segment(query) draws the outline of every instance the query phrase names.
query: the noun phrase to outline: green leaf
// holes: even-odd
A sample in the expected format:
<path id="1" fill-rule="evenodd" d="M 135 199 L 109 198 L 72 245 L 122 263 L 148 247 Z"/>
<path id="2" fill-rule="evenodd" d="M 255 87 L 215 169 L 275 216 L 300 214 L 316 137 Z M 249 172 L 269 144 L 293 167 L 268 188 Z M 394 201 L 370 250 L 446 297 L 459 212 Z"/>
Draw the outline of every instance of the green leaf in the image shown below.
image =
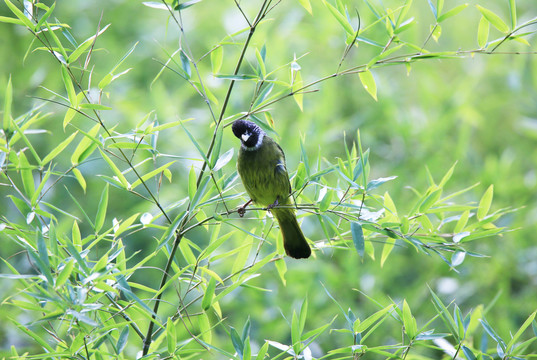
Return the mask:
<path id="1" fill-rule="evenodd" d="M 299 321 L 297 315 L 295 311 L 293 311 L 291 325 L 291 339 L 293 347 L 293 350 L 295 354 L 299 354 L 301 349 L 301 345 L 302 345 L 300 341 L 301 339 L 301 333 L 299 327 Z"/>
<path id="2" fill-rule="evenodd" d="M 100 128 L 100 124 L 96 124 L 88 133 L 82 132 L 85 136 L 79 143 L 77 147 L 73 153 L 71 157 L 71 164 L 75 165 L 79 164 L 82 160 L 88 156 L 87 151 L 93 144 L 100 145 L 100 142 L 96 138 L 97 135 Z"/>
<path id="3" fill-rule="evenodd" d="M 208 284 L 203 297 L 202 302 L 202 308 L 205 312 L 206 311 L 211 307 L 213 298 L 214 296 L 216 285 L 216 279 L 213 277 L 211 277 Z"/>
<path id="4" fill-rule="evenodd" d="M 353 331 L 356 333 L 361 333 L 368 329 L 371 326 L 390 311 L 392 310 L 394 304 L 390 304 L 390 305 L 374 313 L 364 320 L 360 322 L 360 320 L 356 320 L 353 326 Z"/>
<path id="5" fill-rule="evenodd" d="M 259 78 L 255 75 L 242 74 L 230 75 L 226 75 L 218 74 L 214 76 L 217 78 L 229 80 L 237 81 L 248 80 L 252 80 L 257 79 Z"/>
<path id="6" fill-rule="evenodd" d="M 265 79 L 267 74 L 266 72 L 266 68 L 264 56 L 261 53 L 257 47 L 255 49 L 255 54 L 259 67 L 259 69 L 261 73 L 263 79 Z"/>
<path id="7" fill-rule="evenodd" d="M 410 308 L 407 303 L 405 298 L 403 305 L 403 322 L 405 329 L 406 334 L 407 334 L 410 339 L 414 339 L 417 334 L 417 328 L 416 319 L 412 316 Z"/>
<path id="8" fill-rule="evenodd" d="M 135 214 L 131 216 L 125 220 L 121 222 L 120 223 L 114 230 L 114 237 L 117 238 L 131 226 L 139 215 L 140 214 L 136 213 Z"/>
<path id="9" fill-rule="evenodd" d="M 208 164 L 210 164 L 210 162 L 208 158 L 206 156 L 200 145 L 195 138 L 188 130 L 184 125 L 182 121 L 181 124 L 181 126 L 191 141 L 192 143 L 196 148 L 198 152 L 204 161 Z"/>
<path id="10" fill-rule="evenodd" d="M 78 108 L 78 101 L 77 96 L 71 77 L 67 68 L 63 63 L 61 66 L 62 77 L 64 85 L 66 89 L 70 104 L 71 108 Z"/>
<path id="11" fill-rule="evenodd" d="M 233 346 L 239 357 L 240 358 L 242 359 L 243 353 L 244 345 L 239 335 L 235 329 L 236 328 L 230 327 L 230 335 Z"/>
<path id="12" fill-rule="evenodd" d="M 392 250 L 393 250 L 396 240 L 390 237 L 389 236 L 386 240 L 385 244 L 384 244 L 381 256 L 381 261 L 380 263 L 382 268 L 387 259 Z"/>
<path id="13" fill-rule="evenodd" d="M 11 128 L 12 128 L 11 124 L 12 120 L 11 112 L 12 102 L 13 91 L 12 86 L 11 75 L 10 75 L 6 89 L 5 93 L 4 104 L 3 125 L 3 129 L 5 134 L 11 133 Z"/>
<path id="14" fill-rule="evenodd" d="M 506 347 L 505 343 L 503 340 L 496 332 L 488 323 L 483 317 L 482 319 L 478 319 L 484 329 L 493 339 L 502 349 L 505 353 Z"/>
<path id="15" fill-rule="evenodd" d="M 516 1 L 514 0 L 509 0 L 509 4 L 511 20 L 511 28 L 514 29 L 517 27 L 517 20 L 516 5 Z"/>
<path id="16" fill-rule="evenodd" d="M 210 54 L 211 64 L 213 74 L 217 74 L 220 72 L 223 62 L 223 58 L 224 54 L 223 47 L 222 45 L 219 45 L 213 49 Z"/>
<path id="17" fill-rule="evenodd" d="M 14 4 L 12 4 L 10 0 L 4 0 L 6 4 L 10 9 L 12 12 L 24 25 L 25 26 L 33 31 L 34 31 L 35 26 L 33 22 L 25 16 L 23 12 L 17 8 Z"/>
<path id="18" fill-rule="evenodd" d="M 14 18 L 2 16 L 0 16 L 0 22 L 16 24 L 16 25 L 20 25 L 24 26 L 24 24 L 21 20 Z"/>
<path id="19" fill-rule="evenodd" d="M 74 62 L 87 50 L 95 43 L 95 38 L 100 35 L 105 31 L 107 30 L 110 25 L 111 24 L 108 24 L 100 30 L 97 34 L 92 36 L 87 39 L 74 50 L 69 56 L 67 60 L 68 64 Z M 52 7 L 53 8 L 55 4 L 55 2 Z"/>
<path id="20" fill-rule="evenodd" d="M 143 2 L 142 4 L 148 7 L 158 9 L 169 11 L 170 9 L 165 3 L 154 1 L 145 1 L 147 2 Z"/>
<path id="21" fill-rule="evenodd" d="M 389 181 L 393 180 L 397 178 L 397 176 L 392 176 L 388 177 L 385 177 L 372 180 L 367 184 L 367 191 L 372 190 L 377 188 L 383 184 Z"/>
<path id="22" fill-rule="evenodd" d="M 399 28 L 402 23 L 403 23 L 406 16 L 412 4 L 413 0 L 405 0 L 405 2 L 400 11 L 395 25 L 396 28 Z"/>
<path id="23" fill-rule="evenodd" d="M 199 203 L 203 198 L 206 194 L 208 185 L 210 182 L 211 177 L 209 176 L 204 176 L 204 177 L 199 186 L 196 190 L 194 196 L 193 196 L 191 201 L 190 208 L 192 210 L 196 208 Z"/>
<path id="24" fill-rule="evenodd" d="M 537 314 L 537 311 L 534 311 L 526 320 L 523 324 L 517 331 L 510 341 L 509 342 L 507 346 L 507 353 L 514 346 L 527 328 L 531 325 L 535 318 Z"/>
<path id="25" fill-rule="evenodd" d="M 287 267 L 284 259 L 283 258 L 275 261 L 274 264 L 277 270 L 279 277 L 282 282 L 283 285 L 286 286 L 286 280 L 285 276 L 287 272 Z M 278 242 L 278 248 L 280 244 L 280 242 Z"/>
<path id="26" fill-rule="evenodd" d="M 372 74 L 368 69 L 367 71 L 359 72 L 359 77 L 363 87 L 373 98 L 376 101 L 378 101 L 377 96 L 377 89 L 376 85 L 375 80 Z"/>
<path id="27" fill-rule="evenodd" d="M 456 15 L 466 8 L 469 5 L 467 4 L 463 4 L 458 6 L 457 6 L 438 17 L 437 23 L 438 22 L 439 23 L 447 19 Z"/>
<path id="28" fill-rule="evenodd" d="M 432 2 L 431 0 L 427 0 L 431 10 L 435 19 L 438 19 L 438 13 L 436 8 Z"/>
<path id="29" fill-rule="evenodd" d="M 343 14 L 336 8 L 327 1 L 323 0 L 323 2 L 330 12 L 345 30 L 346 31 L 348 35 L 354 36 L 355 35 L 355 31 L 348 21 L 346 16 Z"/>
<path id="30" fill-rule="evenodd" d="M 32 169 L 23 151 L 19 152 L 19 167 L 21 175 L 24 191 L 28 198 L 32 198 L 34 194 L 35 190 L 35 185 L 33 176 Z"/>
<path id="31" fill-rule="evenodd" d="M 431 37 L 436 41 L 434 42 L 438 42 L 439 37 L 441 36 L 442 30 L 441 26 L 437 24 L 433 27 L 432 28 Z"/>
<path id="32" fill-rule="evenodd" d="M 485 192 L 480 201 L 477 211 L 477 219 L 479 220 L 483 220 L 489 212 L 493 197 L 493 185 L 490 185 L 486 191 Z"/>
<path id="33" fill-rule="evenodd" d="M 126 59 L 135 49 L 138 43 L 137 41 L 126 53 L 120 60 L 107 75 L 105 75 L 99 83 L 98 86 L 101 90 L 108 86 L 111 82 L 115 80 L 119 77 L 129 72 L 131 70 L 129 69 L 119 74 L 115 75 L 114 74 L 117 69 Z"/>
<path id="34" fill-rule="evenodd" d="M 365 243 L 364 239 L 363 230 L 361 224 L 357 222 L 351 222 L 351 232 L 354 245 L 355 248 L 361 258 L 363 258 L 365 247 Z"/>
<path id="35" fill-rule="evenodd" d="M 191 1 L 187 1 L 179 3 L 175 8 L 175 10 L 183 10 L 199 2 L 201 2 L 201 0 L 189 0 Z"/>
<path id="36" fill-rule="evenodd" d="M 293 97 L 298 106 L 301 111 L 303 111 L 303 94 L 301 91 L 303 84 L 300 71 L 296 71 L 295 73 L 294 71 L 293 83 L 292 87 Z"/>
<path id="37" fill-rule="evenodd" d="M 478 28 L 477 37 L 478 45 L 481 49 L 486 47 L 489 35 L 489 31 L 490 25 L 489 21 L 487 20 L 485 16 L 482 16 L 479 23 Z"/>
<path id="38" fill-rule="evenodd" d="M 129 332 L 129 326 L 124 326 L 118 338 L 116 346 L 117 353 L 118 355 L 123 352 L 127 344 Z"/>
<path id="39" fill-rule="evenodd" d="M 95 232 L 98 233 L 101 229 L 104 224 L 105 219 L 108 206 L 109 186 L 109 184 L 105 184 L 105 186 L 101 194 L 101 195 L 97 211 L 95 222 Z"/>
<path id="40" fill-rule="evenodd" d="M 60 289 L 66 282 L 69 278 L 74 268 L 75 263 L 75 259 L 70 259 L 64 266 L 60 273 L 59 274 L 56 279 L 55 286 L 56 289 Z"/>
<path id="41" fill-rule="evenodd" d="M 191 62 L 189 58 L 183 50 L 181 49 L 179 55 L 180 53 L 180 57 L 183 70 L 187 75 L 190 80 L 191 77 L 191 66 L 190 64 Z"/>
<path id="42" fill-rule="evenodd" d="M 72 134 L 66 139 L 59 144 L 42 160 L 42 164 L 43 166 L 47 164 L 54 159 L 71 143 L 74 138 L 78 133 L 78 131 L 76 131 Z"/>
<path id="43" fill-rule="evenodd" d="M 177 343 L 176 330 L 175 326 L 171 317 L 167 317 L 166 327 L 166 331 L 167 349 L 170 354 L 174 354 L 176 346 Z"/>
<path id="44" fill-rule="evenodd" d="M 196 192 L 197 188 L 196 184 L 197 178 L 196 172 L 195 171 L 194 166 L 191 166 L 189 173 L 188 184 L 188 189 L 189 199 L 192 200 Z"/>
<path id="45" fill-rule="evenodd" d="M 84 177 L 80 170 L 77 168 L 73 168 L 72 171 L 79 184 L 85 192 L 86 190 L 86 185 L 87 185 Z"/>
<path id="46" fill-rule="evenodd" d="M 459 233 L 462 232 L 466 225 L 470 215 L 470 211 L 468 210 L 467 210 L 463 212 L 458 220 L 453 232 L 455 233 Z"/>
<path id="47" fill-rule="evenodd" d="M 509 28 L 505 23 L 500 17 L 490 10 L 483 7 L 479 5 L 476 5 L 477 8 L 486 19 L 497 29 L 501 32 L 503 33 L 507 33 L 509 32 Z"/>
<path id="48" fill-rule="evenodd" d="M 442 194 L 442 189 L 440 188 L 436 188 L 438 189 L 433 190 L 423 201 L 419 207 L 419 212 L 422 213 L 426 213 L 431 207 L 435 205 L 440 198 Z"/>
<path id="49" fill-rule="evenodd" d="M 163 165 L 158 168 L 153 170 L 148 173 L 145 174 L 131 184 L 131 190 L 135 188 L 143 182 L 145 182 L 149 179 L 163 172 L 169 167 L 176 162 L 174 160 Z"/>
<path id="50" fill-rule="evenodd" d="M 102 157 L 107 163 L 112 171 L 125 189 L 130 189 L 130 185 L 125 177 L 119 169 L 111 159 L 100 149 L 99 150 L 100 152 Z"/>
<path id="51" fill-rule="evenodd" d="M 331 202 L 333 195 L 333 190 L 329 188 L 321 200 L 319 204 L 319 209 L 322 213 L 323 212 L 327 211 L 331 203 Z"/>
<path id="52" fill-rule="evenodd" d="M 114 108 L 100 104 L 86 103 L 84 103 L 79 105 L 80 109 L 100 110 L 111 110 Z"/>
<path id="53" fill-rule="evenodd" d="M 224 167 L 233 157 L 234 152 L 234 148 L 231 148 L 223 154 L 219 156 L 219 157 L 214 166 L 212 170 L 216 172 L 217 171 Z"/>
<path id="54" fill-rule="evenodd" d="M 476 358 L 474 354 L 469 348 L 464 345 L 462 347 L 463 352 L 467 359 L 468 360 L 476 360 Z"/>
<path id="55" fill-rule="evenodd" d="M 309 0 L 299 0 L 299 2 L 304 9 L 311 15 L 312 15 L 312 8 Z"/>
<path id="56" fill-rule="evenodd" d="M 307 316 L 308 308 L 308 302 L 307 297 L 305 297 L 300 310 L 299 323 L 299 327 L 300 333 L 302 333 L 304 329 Z"/>

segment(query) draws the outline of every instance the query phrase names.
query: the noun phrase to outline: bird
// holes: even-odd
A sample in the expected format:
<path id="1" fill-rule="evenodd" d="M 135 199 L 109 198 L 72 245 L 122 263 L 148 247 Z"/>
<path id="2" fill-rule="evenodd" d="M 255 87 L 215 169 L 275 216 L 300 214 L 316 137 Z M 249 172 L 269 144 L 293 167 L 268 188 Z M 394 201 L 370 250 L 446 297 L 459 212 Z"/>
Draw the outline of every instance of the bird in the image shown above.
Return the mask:
<path id="1" fill-rule="evenodd" d="M 239 216 L 243 216 L 246 206 L 252 202 L 265 207 L 273 214 L 279 224 L 283 239 L 284 248 L 288 256 L 297 259 L 308 258 L 311 254 L 311 249 L 297 221 L 294 210 L 289 207 L 278 207 L 278 205 L 291 205 L 291 187 L 286 166 L 284 153 L 281 147 L 254 122 L 240 119 L 233 122 L 232 127 L 233 134 L 241 140 L 241 146 L 238 154 L 237 171 L 246 190 L 251 199 L 243 207 L 239 208 Z"/>

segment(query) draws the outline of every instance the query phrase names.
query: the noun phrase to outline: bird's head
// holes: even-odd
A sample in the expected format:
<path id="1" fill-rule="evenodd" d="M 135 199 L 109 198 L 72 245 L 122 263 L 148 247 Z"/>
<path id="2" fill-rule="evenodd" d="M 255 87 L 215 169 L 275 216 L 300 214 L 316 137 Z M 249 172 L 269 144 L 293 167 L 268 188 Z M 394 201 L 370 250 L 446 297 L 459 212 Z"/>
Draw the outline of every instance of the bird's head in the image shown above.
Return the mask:
<path id="1" fill-rule="evenodd" d="M 245 150 L 257 150 L 261 146 L 265 133 L 259 126 L 254 123 L 250 121 L 244 120 L 236 120 L 232 125 L 232 130 L 235 136 L 241 140 L 242 146 Z"/>

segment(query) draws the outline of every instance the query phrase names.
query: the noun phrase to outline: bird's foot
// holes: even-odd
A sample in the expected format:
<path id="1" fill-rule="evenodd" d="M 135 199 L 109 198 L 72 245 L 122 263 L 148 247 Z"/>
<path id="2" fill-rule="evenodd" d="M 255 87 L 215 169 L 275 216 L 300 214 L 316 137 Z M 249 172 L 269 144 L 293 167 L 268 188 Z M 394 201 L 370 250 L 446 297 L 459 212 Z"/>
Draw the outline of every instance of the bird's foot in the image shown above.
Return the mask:
<path id="1" fill-rule="evenodd" d="M 267 210 L 270 210 L 276 206 L 279 205 L 279 202 L 277 197 L 274 203 L 267 206 Z"/>
<path id="2" fill-rule="evenodd" d="M 238 209 L 237 211 L 240 217 L 243 217 L 244 216 L 246 207 L 252 202 L 251 198 L 250 200 Z"/>

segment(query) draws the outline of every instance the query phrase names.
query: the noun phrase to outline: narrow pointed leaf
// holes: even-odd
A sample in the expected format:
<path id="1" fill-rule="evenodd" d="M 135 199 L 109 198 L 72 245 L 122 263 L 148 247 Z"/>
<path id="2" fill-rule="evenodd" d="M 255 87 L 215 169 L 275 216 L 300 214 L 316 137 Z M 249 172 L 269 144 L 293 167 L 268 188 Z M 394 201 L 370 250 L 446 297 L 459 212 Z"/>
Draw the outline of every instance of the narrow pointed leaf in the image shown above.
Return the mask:
<path id="1" fill-rule="evenodd" d="M 376 101 L 378 101 L 377 96 L 377 89 L 375 80 L 372 74 L 368 69 L 367 71 L 361 72 L 359 73 L 359 77 L 363 87 L 373 98 Z"/>
<path id="2" fill-rule="evenodd" d="M 486 19 L 497 29 L 501 32 L 505 33 L 509 33 L 509 28 L 501 18 L 496 14 L 490 10 L 483 7 L 479 5 L 476 5 L 477 8 Z"/>

